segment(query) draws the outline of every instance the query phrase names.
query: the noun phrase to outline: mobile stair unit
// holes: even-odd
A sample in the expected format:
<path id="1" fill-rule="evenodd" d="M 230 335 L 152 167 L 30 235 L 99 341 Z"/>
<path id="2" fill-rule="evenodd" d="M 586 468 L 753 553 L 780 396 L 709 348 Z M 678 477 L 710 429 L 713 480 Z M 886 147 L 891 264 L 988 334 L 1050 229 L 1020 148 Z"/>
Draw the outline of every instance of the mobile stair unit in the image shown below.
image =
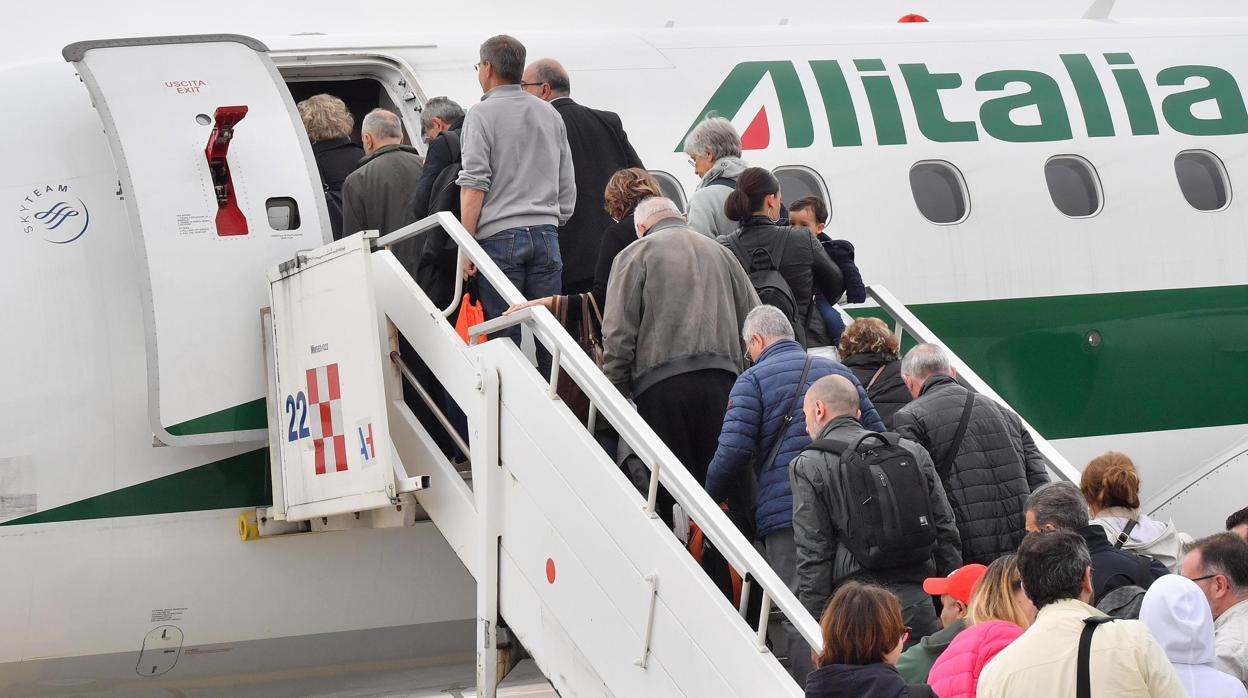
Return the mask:
<path id="1" fill-rule="evenodd" d="M 795 625 L 813 649 L 820 647 L 818 624 L 547 310 L 529 309 L 473 327 L 467 345 L 445 319 L 454 310 L 435 307 L 387 248 L 441 226 L 484 277 L 514 303 L 523 298 L 460 224 L 448 214 L 438 214 L 378 240 L 362 233 L 304 254 L 272 270 L 270 423 L 274 457 L 274 508 L 259 512 L 259 534 L 289 531 L 293 521 L 309 521 L 314 529 L 362 525 L 400 525 L 426 516 L 437 525 L 477 582 L 478 694 L 489 695 L 499 679 L 497 653 L 500 619 L 564 696 L 796 696 L 801 691 L 766 645 L 768 622 L 747 623 L 745 609 L 733 608 L 654 511 L 660 482 L 746 581 L 763 589 L 762 620 L 775 609 Z M 401 334 L 468 417 L 469 440 L 456 439 L 469 457 L 470 471 L 460 472 L 443 454 L 403 400 L 403 382 L 417 383 L 395 348 Z M 648 496 L 641 495 L 592 436 L 595 421 L 607 420 L 651 471 Z M 552 376 L 542 376 L 512 340 L 476 342 L 477 337 L 517 324 L 553 354 Z M 592 401 L 588 424 L 578 420 L 553 389 L 562 373 L 576 382 Z M 927 329 L 879 286 L 872 294 L 908 332 L 926 340 Z M 1036 439 L 1061 478 L 1070 478 L 1069 465 L 1042 439 Z M 439 401 L 417 387 L 425 403 L 454 435 Z M 995 398 L 990 388 L 960 363 L 962 379 Z M 324 426 L 303 427 L 303 403 Z M 346 434 L 335 447 L 325 441 L 329 432 Z"/>

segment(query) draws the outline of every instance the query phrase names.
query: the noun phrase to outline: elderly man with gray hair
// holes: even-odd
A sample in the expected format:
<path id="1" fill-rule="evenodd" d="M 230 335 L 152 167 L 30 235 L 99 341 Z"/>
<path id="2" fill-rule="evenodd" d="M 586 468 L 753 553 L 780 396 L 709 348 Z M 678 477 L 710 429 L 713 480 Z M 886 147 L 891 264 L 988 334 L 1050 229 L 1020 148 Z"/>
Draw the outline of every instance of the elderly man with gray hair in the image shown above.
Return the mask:
<path id="1" fill-rule="evenodd" d="M 416 221 L 439 211 L 448 211 L 458 217 L 460 211 L 459 200 L 459 189 L 455 182 L 458 171 L 452 166 L 461 161 L 461 145 L 460 134 L 465 117 L 465 111 L 459 104 L 444 96 L 429 98 L 421 112 L 421 125 L 423 140 L 427 145 L 424 170 L 417 184 L 411 206 Z"/>
<path id="2" fill-rule="evenodd" d="M 738 377 L 732 389 L 717 448 L 707 472 L 706 489 L 714 501 L 727 501 L 732 512 L 754 512 L 755 530 L 745 531 L 763 543 L 767 560 L 779 576 L 797 593 L 796 562 L 792 520 L 793 500 L 789 477 L 789 463 L 810 444 L 801 401 L 809 386 L 825 376 L 839 375 L 854 383 L 863 424 L 871 431 L 885 431 L 885 426 L 852 371 L 831 359 L 809 355 L 795 339 L 794 327 L 780 309 L 766 304 L 754 308 L 746 317 L 742 334 L 752 366 Z M 792 628 L 786 628 L 790 636 L 789 655 L 794 678 L 803 683 L 810 670 L 805 644 Z"/>
<path id="3" fill-rule="evenodd" d="M 689 198 L 688 207 L 689 227 L 714 239 L 732 233 L 739 227 L 738 223 L 729 219 L 724 209 L 728 196 L 736 187 L 736 180 L 749 165 L 741 159 L 742 152 L 740 136 L 730 121 L 721 117 L 709 116 L 691 130 L 684 140 L 684 150 L 701 181 L 697 189 Z"/>
<path id="4" fill-rule="evenodd" d="M 700 483 L 705 481 L 706 469 L 713 455 L 732 385 L 744 366 L 740 333 L 747 315 L 760 301 L 738 260 L 721 244 L 688 228 L 676 205 L 669 199 L 654 196 L 639 203 L 634 212 L 634 224 L 640 239 L 626 247 L 616 258 L 611 273 L 603 319 L 604 373 L 625 396 L 633 398 L 642 417 Z M 664 493 L 659 502 L 662 517 L 671 526 L 671 498 Z"/>
<path id="5" fill-rule="evenodd" d="M 399 229 L 415 220 L 408 205 L 423 170 L 421 158 L 413 147 L 403 144 L 403 130 L 401 121 L 397 115 L 385 109 L 374 109 L 365 116 L 361 124 L 362 143 L 366 155 L 357 169 L 343 183 L 343 235 L 349 235 L 362 230 L 377 230 L 383 235 Z M 414 255 L 409 258 L 400 260 L 410 272 L 414 272 L 416 259 Z"/>
<path id="6" fill-rule="evenodd" d="M 958 521 L 964 562 L 986 564 L 1016 550 L 1024 535 L 1024 507 L 1028 494 L 1049 481 L 1045 461 L 1018 416 L 992 400 L 976 394 L 959 383 L 944 348 L 934 344 L 918 344 L 908 352 L 901 363 L 902 378 L 915 399 L 893 415 L 893 427 L 901 436 L 921 444 L 933 458 Z"/>

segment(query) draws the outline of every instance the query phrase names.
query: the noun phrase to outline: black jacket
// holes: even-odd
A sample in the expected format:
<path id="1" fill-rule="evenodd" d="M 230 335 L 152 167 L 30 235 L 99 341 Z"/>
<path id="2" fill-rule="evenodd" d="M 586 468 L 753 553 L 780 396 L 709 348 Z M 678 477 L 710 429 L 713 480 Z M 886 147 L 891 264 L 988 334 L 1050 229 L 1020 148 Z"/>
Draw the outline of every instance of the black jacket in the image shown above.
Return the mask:
<path id="1" fill-rule="evenodd" d="M 422 164 L 418 152 L 409 145 L 394 144 L 381 147 L 365 158 L 357 169 L 349 175 L 343 185 L 343 235 L 349 235 L 362 230 L 378 230 L 382 236 L 399 229 L 415 220 L 408 204 L 414 187 L 422 173 Z"/>
<path id="2" fill-rule="evenodd" d="M 452 151 L 447 139 L 443 134 L 439 135 L 429 142 L 426 152 L 424 168 L 413 192 L 411 203 L 413 220 L 419 220 L 435 212 L 430 210 L 430 200 L 433 186 L 442 170 L 460 159 Z M 449 130 L 458 133 L 462 130 L 463 119 L 462 117 L 451 124 Z M 458 211 L 453 212 L 458 216 Z"/>
<path id="3" fill-rule="evenodd" d="M 895 668 L 883 662 L 864 665 L 833 664 L 824 666 L 810 673 L 807 679 L 805 691 L 805 698 L 906 698 L 911 695 L 918 696 L 932 695 L 930 689 L 913 692 Z"/>
<path id="4" fill-rule="evenodd" d="M 635 230 L 633 217 L 631 212 L 627 217 L 609 226 L 604 233 L 593 278 L 592 293 L 600 312 L 605 310 L 608 284 L 613 264 L 617 255 L 638 238 Z M 569 294 L 564 296 L 562 303 L 567 310 L 567 327 L 575 337 L 581 325 L 581 302 L 578 294 Z"/>
<path id="5" fill-rule="evenodd" d="M 779 224 L 761 216 L 755 216 L 744 222 L 739 230 L 728 236 L 720 236 L 719 241 L 732 249 L 729 243 L 731 235 L 738 235 L 742 247 L 751 260 L 758 250 L 765 250 L 773 261 L 779 257 L 781 261 L 779 271 L 792 291 L 796 305 L 798 321 L 794 323 L 798 342 L 808 347 L 806 327 L 809 323 L 821 327 L 823 322 L 814 306 L 813 295 L 816 290 L 831 302 L 835 302 L 844 291 L 842 273 L 827 255 L 816 239 L 806 229 Z"/>
<path id="6" fill-rule="evenodd" d="M 889 569 L 864 570 L 841 540 L 841 532 L 856 513 L 839 504 L 847 499 L 837 476 L 838 455 L 826 451 L 810 449 L 803 450 L 790 464 L 789 473 L 793 502 L 792 520 L 796 558 L 795 564 L 799 599 L 814 616 L 819 617 L 835 589 L 844 580 L 857 578 L 884 583 L 922 583 L 926 578 L 946 575 L 962 566 L 958 529 L 940 481 L 926 452 L 917 444 L 903 440 L 900 444 L 911 453 L 927 477 L 929 503 L 937 533 L 937 542 L 931 558 L 915 564 Z M 852 442 L 868 431 L 848 414 L 831 420 L 817 435 L 822 439 L 832 438 Z"/>
<path id="7" fill-rule="evenodd" d="M 842 358 L 842 363 L 852 371 L 867 392 L 868 396 L 887 428 L 893 429 L 893 417 L 898 410 L 913 399 L 901 376 L 899 360 L 891 359 L 879 353 L 859 353 Z M 871 386 L 867 387 L 881 367 L 884 368 Z"/>
<path id="8" fill-rule="evenodd" d="M 336 196 L 340 197 L 343 185 L 346 179 L 360 164 L 365 155 L 362 147 L 346 138 L 339 138 L 313 142 L 312 148 L 323 186 Z M 330 209 L 331 227 L 335 241 L 342 236 L 342 215 L 340 207 L 333 202 L 327 191 L 327 203 Z"/>
<path id="9" fill-rule="evenodd" d="M 947 478 L 942 479 L 960 530 L 963 562 L 987 564 L 998 557 L 1015 551 L 1025 535 L 1024 518 L 1026 500 L 1031 491 L 1048 482 L 1046 463 L 1018 416 L 990 399 L 980 396 L 975 401 L 968 426 Z M 967 390 L 949 375 L 934 375 L 925 380 L 920 396 L 893 414 L 893 428 L 897 433 L 924 446 L 938 465 L 951 445 L 965 404 Z"/>
<path id="10" fill-rule="evenodd" d="M 1085 540 L 1091 557 L 1094 604 L 1100 601 L 1105 594 L 1119 587 L 1133 585 L 1147 590 L 1156 579 L 1170 572 L 1160 561 L 1127 551 L 1115 548 L 1109 543 L 1104 529 L 1098 524 L 1090 524 L 1075 531 Z"/>
<path id="11" fill-rule="evenodd" d="M 604 190 L 611 177 L 619 170 L 632 167 L 643 168 L 642 162 L 629 142 L 618 114 L 586 107 L 565 96 L 552 100 L 551 104 L 564 120 L 574 168 L 577 197 L 573 215 L 559 231 L 559 240 L 563 266 L 563 284 L 565 288 L 583 286 L 594 277 L 604 232 L 613 222 L 604 209 Z"/>

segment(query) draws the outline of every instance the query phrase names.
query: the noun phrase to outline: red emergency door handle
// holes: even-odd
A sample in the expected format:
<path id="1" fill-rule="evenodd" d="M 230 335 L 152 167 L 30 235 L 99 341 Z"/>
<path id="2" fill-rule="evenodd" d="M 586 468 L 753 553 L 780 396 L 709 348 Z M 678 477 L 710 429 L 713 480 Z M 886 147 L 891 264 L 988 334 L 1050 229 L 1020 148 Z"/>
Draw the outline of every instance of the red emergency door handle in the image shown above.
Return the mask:
<path id="1" fill-rule="evenodd" d="M 235 188 L 228 165 L 227 156 L 230 143 L 234 135 L 234 128 L 248 113 L 248 106 L 225 106 L 216 108 L 213 121 L 214 125 L 205 150 L 217 201 L 216 228 L 219 236 L 235 236 L 248 234 L 247 220 L 238 206 Z"/>

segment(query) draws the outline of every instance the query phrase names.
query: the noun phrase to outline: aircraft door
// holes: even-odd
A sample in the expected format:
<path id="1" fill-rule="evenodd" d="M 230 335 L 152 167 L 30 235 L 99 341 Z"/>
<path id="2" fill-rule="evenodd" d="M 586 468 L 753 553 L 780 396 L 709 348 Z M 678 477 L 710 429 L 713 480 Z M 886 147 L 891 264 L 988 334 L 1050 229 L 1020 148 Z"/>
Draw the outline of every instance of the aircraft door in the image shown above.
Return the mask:
<path id="1" fill-rule="evenodd" d="M 75 65 L 99 112 L 117 168 L 142 271 L 139 281 L 144 308 L 151 427 L 160 441 L 171 446 L 266 440 L 265 372 L 259 310 L 268 304 L 267 268 L 329 241 L 328 214 L 314 157 L 288 90 L 260 41 L 237 35 L 207 35 L 78 42 L 63 49 L 64 58 Z"/>

